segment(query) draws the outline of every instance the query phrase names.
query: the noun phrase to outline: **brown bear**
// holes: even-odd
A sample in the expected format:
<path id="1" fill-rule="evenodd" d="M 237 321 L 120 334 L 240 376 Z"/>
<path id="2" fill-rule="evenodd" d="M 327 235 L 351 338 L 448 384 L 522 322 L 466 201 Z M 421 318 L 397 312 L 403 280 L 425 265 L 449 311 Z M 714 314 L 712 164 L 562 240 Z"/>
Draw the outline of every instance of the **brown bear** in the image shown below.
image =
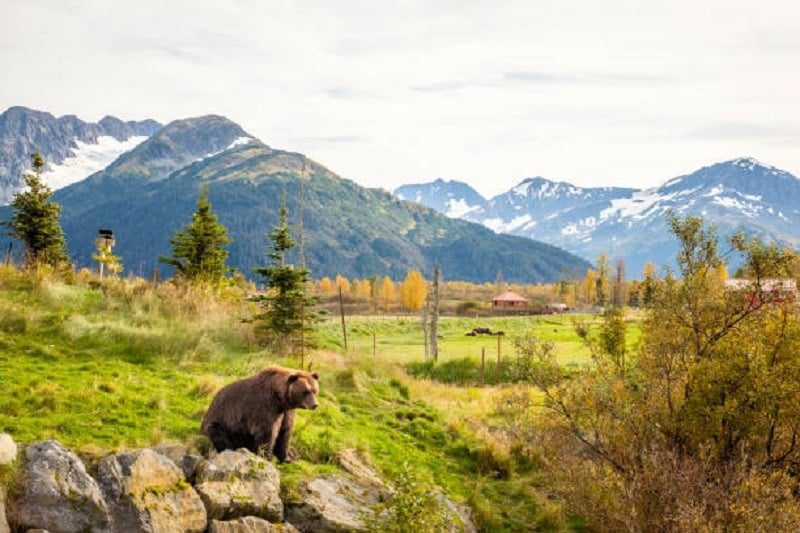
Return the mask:
<path id="1" fill-rule="evenodd" d="M 255 453 L 264 453 L 269 456 L 273 455 L 283 462 L 287 460 L 288 446 L 295 420 L 295 408 L 317 409 L 318 374 L 274 366 L 265 369 L 256 375 L 234 382 L 222 388 L 216 395 L 202 421 L 201 430 L 212 442 L 217 451 L 231 449 L 246 448 Z"/>

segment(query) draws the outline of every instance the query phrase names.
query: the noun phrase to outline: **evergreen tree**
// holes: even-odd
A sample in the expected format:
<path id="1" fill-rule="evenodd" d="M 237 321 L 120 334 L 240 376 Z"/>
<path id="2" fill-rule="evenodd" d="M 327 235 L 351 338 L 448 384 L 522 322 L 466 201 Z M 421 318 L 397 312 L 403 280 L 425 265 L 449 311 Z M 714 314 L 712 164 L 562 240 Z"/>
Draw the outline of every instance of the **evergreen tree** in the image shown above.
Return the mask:
<path id="1" fill-rule="evenodd" d="M 176 277 L 190 281 L 201 281 L 215 283 L 221 280 L 230 270 L 225 263 L 228 255 L 226 246 L 232 242 L 228 236 L 226 228 L 218 220 L 216 215 L 212 213 L 207 188 L 203 187 L 200 192 L 197 204 L 197 210 L 193 215 L 190 223 L 178 231 L 170 240 L 172 247 L 172 257 L 160 257 L 159 261 L 174 267 L 176 271 Z"/>
<path id="2" fill-rule="evenodd" d="M 25 261 L 27 266 L 46 264 L 53 266 L 61 266 L 68 262 L 65 239 L 59 220 L 61 208 L 57 203 L 51 201 L 52 191 L 42 179 L 41 174 L 46 162 L 39 152 L 33 152 L 32 157 L 33 172 L 24 174 L 26 189 L 15 195 L 11 203 L 13 214 L 10 221 L 3 223 L 9 226 L 11 236 L 20 240 L 25 247 Z"/>
<path id="3" fill-rule="evenodd" d="M 312 309 L 317 300 L 309 295 L 306 289 L 310 276 L 309 269 L 286 263 L 286 254 L 296 246 L 287 222 L 288 214 L 285 204 L 281 204 L 279 215 L 279 221 L 269 235 L 273 250 L 269 255 L 270 265 L 253 270 L 265 278 L 267 286 L 267 292 L 252 299 L 261 305 L 262 312 L 255 317 L 260 323 L 260 330 L 267 342 L 283 355 L 295 352 L 306 345 L 310 345 L 311 335 L 314 324 L 319 321 L 319 314 Z"/>

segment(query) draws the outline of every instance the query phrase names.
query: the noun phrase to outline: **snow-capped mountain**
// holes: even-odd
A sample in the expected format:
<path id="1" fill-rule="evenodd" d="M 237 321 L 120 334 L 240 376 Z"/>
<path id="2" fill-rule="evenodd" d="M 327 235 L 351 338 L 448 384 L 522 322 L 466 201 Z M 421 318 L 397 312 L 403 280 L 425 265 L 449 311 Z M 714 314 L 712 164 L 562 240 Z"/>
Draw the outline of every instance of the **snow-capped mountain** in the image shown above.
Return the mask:
<path id="1" fill-rule="evenodd" d="M 85 122 L 73 115 L 56 117 L 49 113 L 16 106 L 0 114 L 0 205 L 7 204 L 15 193 L 22 187 L 22 173 L 31 168 L 30 155 L 37 149 L 46 159 L 48 166 L 44 175 L 53 189 L 58 189 L 81 180 L 107 166 L 119 156 L 135 147 L 161 128 L 158 122 L 151 120 L 125 122 L 109 115 L 96 123 Z"/>
<path id="2" fill-rule="evenodd" d="M 405 185 L 396 189 L 394 194 L 400 198 L 422 204 L 434 209 L 452 218 L 461 218 L 469 220 L 477 219 L 481 220 L 485 218 L 488 211 L 488 203 L 480 194 L 467 184 L 459 181 L 446 181 L 438 179 L 430 183 L 417 185 Z"/>
<path id="3" fill-rule="evenodd" d="M 701 215 L 716 225 L 723 237 L 740 230 L 768 241 L 800 248 L 800 180 L 793 175 L 751 158 L 741 158 L 705 167 L 690 174 L 672 179 L 659 187 L 643 190 L 620 188 L 583 188 L 538 177 L 526 179 L 510 190 L 487 201 L 473 190 L 469 202 L 482 207 L 457 216 L 481 223 L 495 231 L 533 238 L 559 246 L 591 260 L 603 253 L 624 257 L 632 274 L 638 274 L 646 261 L 653 260 L 660 264 L 670 262 L 674 256 L 675 242 L 667 230 L 664 214 L 671 209 L 679 213 Z M 402 187 L 404 196 L 449 214 L 442 206 L 444 201 L 454 204 L 467 200 L 461 195 L 462 187 L 448 189 L 448 182 L 437 181 L 432 183 Z"/>

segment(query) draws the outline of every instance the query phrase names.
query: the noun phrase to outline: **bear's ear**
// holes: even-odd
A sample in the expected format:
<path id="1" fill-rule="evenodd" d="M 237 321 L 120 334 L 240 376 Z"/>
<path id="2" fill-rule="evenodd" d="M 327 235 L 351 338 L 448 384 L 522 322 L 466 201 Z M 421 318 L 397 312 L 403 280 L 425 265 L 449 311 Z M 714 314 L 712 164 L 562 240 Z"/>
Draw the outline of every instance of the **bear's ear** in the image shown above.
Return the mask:
<path id="1" fill-rule="evenodd" d="M 300 376 L 298 375 L 300 374 L 292 374 L 288 379 L 288 383 L 291 384 L 298 380 Z"/>
<path id="2" fill-rule="evenodd" d="M 319 377 L 318 373 L 315 372 L 310 375 L 317 381 L 319 381 Z"/>

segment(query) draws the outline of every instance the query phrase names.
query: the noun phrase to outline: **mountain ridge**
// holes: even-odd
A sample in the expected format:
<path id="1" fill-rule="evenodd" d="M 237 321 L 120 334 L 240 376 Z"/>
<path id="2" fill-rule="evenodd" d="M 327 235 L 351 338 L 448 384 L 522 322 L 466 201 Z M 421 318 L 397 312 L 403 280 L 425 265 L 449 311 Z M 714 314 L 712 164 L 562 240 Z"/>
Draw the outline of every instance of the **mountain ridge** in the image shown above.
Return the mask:
<path id="1" fill-rule="evenodd" d="M 682 214 L 702 215 L 717 226 L 724 237 L 741 230 L 767 241 L 800 248 L 800 210 L 800 180 L 791 174 L 750 157 L 740 157 L 703 167 L 691 173 L 675 177 L 656 187 L 641 189 L 614 187 L 580 187 L 539 177 L 524 179 L 507 191 L 484 201 L 484 207 L 466 212 L 461 217 L 484 225 L 495 231 L 533 238 L 556 245 L 591 260 L 603 253 L 626 258 L 632 270 L 638 273 L 645 262 L 651 259 L 659 264 L 669 264 L 674 254 L 674 244 L 669 240 L 664 215 L 670 209 Z M 401 186 L 395 192 L 402 197 L 420 197 L 435 206 L 448 191 L 442 189 L 443 181 Z"/>
<path id="2" fill-rule="evenodd" d="M 97 123 L 83 121 L 74 115 L 55 116 L 49 112 L 36 110 L 21 106 L 12 106 L 0 114 L 0 205 L 8 204 L 14 193 L 23 187 L 22 174 L 31 168 L 30 155 L 35 151 L 41 152 L 49 164 L 44 174 L 53 188 L 59 188 L 79 180 L 104 167 L 118 156 L 161 129 L 161 124 L 151 119 L 139 121 L 125 121 L 109 115 L 104 117 Z"/>
<path id="3" fill-rule="evenodd" d="M 278 219 L 278 207 L 285 196 L 292 218 L 298 214 L 302 180 L 304 235 L 307 263 L 316 277 L 342 274 L 352 278 L 383 274 L 399 279 L 410 269 L 419 269 L 430 276 L 436 263 L 441 264 L 445 277 L 483 282 L 495 280 L 499 271 L 507 281 L 534 282 L 554 281 L 563 271 L 576 272 L 589 267 L 585 261 L 556 247 L 518 237 L 495 234 L 480 225 L 448 218 L 429 208 L 399 199 L 384 190 L 364 188 L 301 154 L 269 147 L 223 116 L 213 115 L 173 121 L 99 172 L 54 192 L 53 199 L 62 206 L 62 222 L 72 256 L 79 266 L 91 265 L 97 228 L 113 228 L 118 241 L 115 250 L 130 272 L 147 276 L 155 266 L 167 276 L 170 268 L 156 263 L 157 256 L 169 254 L 169 237 L 192 216 L 201 184 L 208 187 L 213 208 L 233 239 L 228 263 L 251 278 L 253 267 L 265 264 L 268 248 L 267 234 Z M 0 219 L 8 219 L 9 208 L 0 208 Z"/>

